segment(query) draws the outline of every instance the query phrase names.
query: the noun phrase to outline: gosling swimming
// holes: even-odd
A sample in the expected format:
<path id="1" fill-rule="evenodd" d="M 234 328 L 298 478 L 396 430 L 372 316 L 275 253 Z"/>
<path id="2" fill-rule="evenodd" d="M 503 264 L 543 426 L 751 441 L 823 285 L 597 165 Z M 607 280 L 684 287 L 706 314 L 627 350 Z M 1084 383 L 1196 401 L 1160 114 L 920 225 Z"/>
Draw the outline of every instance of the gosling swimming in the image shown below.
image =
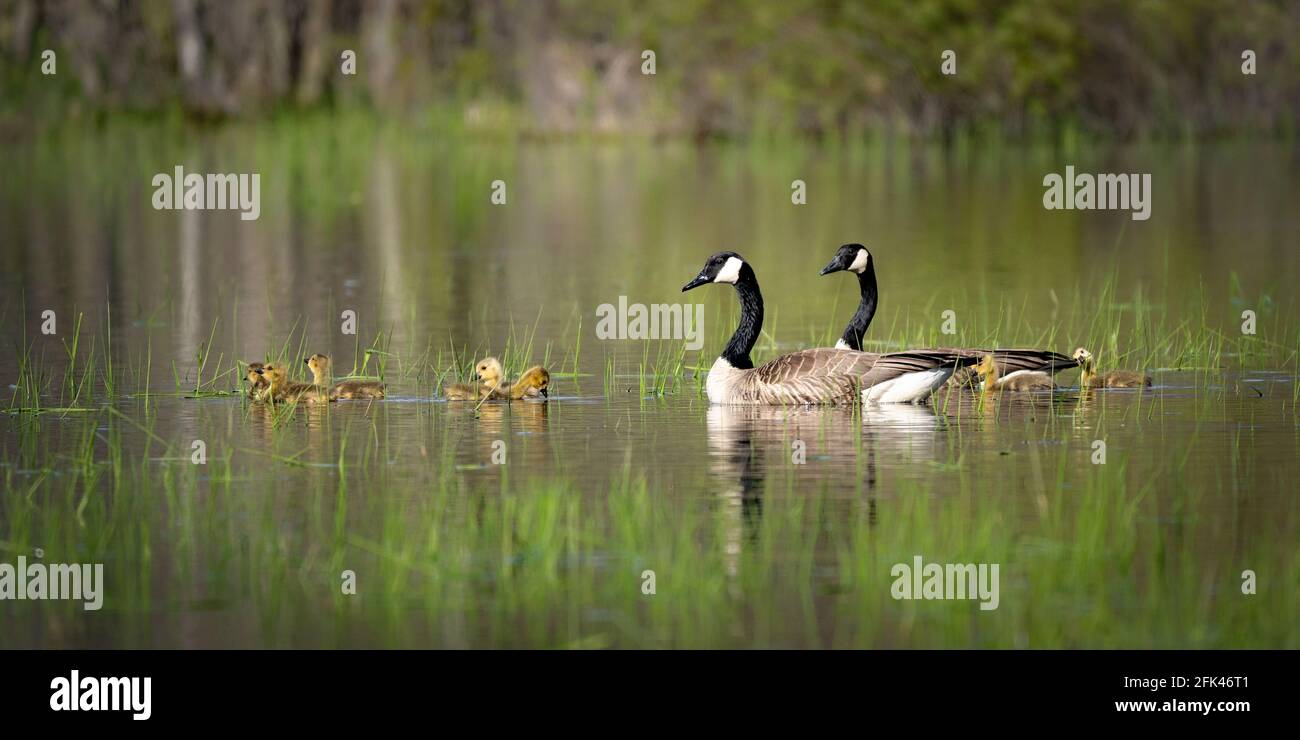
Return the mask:
<path id="1" fill-rule="evenodd" d="M 321 389 L 327 390 L 330 399 L 382 399 L 386 397 L 385 386 L 377 381 L 351 380 L 344 380 L 330 387 L 330 358 L 326 355 L 317 353 L 304 360 L 313 374 L 313 385 Z"/>
<path id="2" fill-rule="evenodd" d="M 503 384 L 503 370 L 500 362 L 494 357 L 488 357 L 479 361 L 475 367 L 475 372 L 480 381 L 478 385 L 463 383 L 450 384 L 444 387 L 444 395 L 449 400 L 471 400 L 476 401 L 487 398 L 500 391 Z"/>
<path id="3" fill-rule="evenodd" d="M 266 363 L 260 362 L 251 362 L 247 363 L 246 378 L 249 384 L 247 395 L 249 399 L 259 401 L 264 400 L 263 396 L 269 387 L 269 379 L 261 372 Z"/>
<path id="4" fill-rule="evenodd" d="M 1079 347 L 1072 356 L 1078 361 L 1081 368 L 1080 388 L 1142 388 L 1151 386 L 1152 382 L 1150 377 L 1140 372 L 1125 370 L 1116 370 L 1105 373 L 1096 373 L 1093 356 L 1086 348 Z"/>
<path id="5" fill-rule="evenodd" d="M 549 379 L 549 372 L 541 366 L 534 366 L 525 371 L 515 383 L 510 383 L 504 380 L 503 368 L 497 358 L 489 357 L 480 361 L 475 368 L 476 374 L 480 381 L 480 385 L 464 384 L 451 384 L 445 387 L 444 393 L 448 400 L 521 400 L 529 398 L 548 397 Z"/>
<path id="6" fill-rule="evenodd" d="M 1021 370 L 1010 373 L 1004 377 L 1000 377 L 997 365 L 992 355 L 985 355 L 976 366 L 976 372 L 983 383 L 985 393 L 991 393 L 997 391 L 1011 391 L 1015 392 L 1028 391 L 1054 390 L 1056 386 L 1048 374 L 1040 371 Z"/>
<path id="7" fill-rule="evenodd" d="M 524 372 L 516 382 L 508 386 L 502 384 L 496 389 L 490 392 L 489 398 L 497 400 L 521 400 L 527 398 L 548 397 L 549 373 L 546 369 L 540 366 L 533 366 Z"/>
<path id="8" fill-rule="evenodd" d="M 289 381 L 286 368 L 282 363 L 266 364 L 255 372 L 269 378 L 269 392 L 264 394 L 264 400 L 270 400 L 274 402 L 297 401 L 301 400 L 326 402 L 330 400 L 328 390 L 312 384 Z"/>

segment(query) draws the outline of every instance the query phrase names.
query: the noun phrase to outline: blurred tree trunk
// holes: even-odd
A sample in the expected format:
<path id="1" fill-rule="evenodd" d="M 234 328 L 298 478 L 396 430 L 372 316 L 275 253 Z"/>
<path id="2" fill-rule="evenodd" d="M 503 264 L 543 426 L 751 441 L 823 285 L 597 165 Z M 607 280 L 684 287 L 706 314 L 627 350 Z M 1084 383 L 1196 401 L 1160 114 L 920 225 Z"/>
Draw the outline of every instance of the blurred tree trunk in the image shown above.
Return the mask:
<path id="1" fill-rule="evenodd" d="M 25 62 L 29 57 L 37 16 L 37 6 L 35 0 L 15 0 L 13 4 L 0 15 L 0 27 L 4 27 L 8 32 L 1 41 L 5 44 L 7 52 L 15 59 Z"/>
<path id="2" fill-rule="evenodd" d="M 215 107 L 211 98 L 205 74 L 205 45 L 198 15 L 198 0 L 172 0 L 175 19 L 177 58 L 181 78 L 183 99 L 188 108 L 202 111 Z"/>
<path id="3" fill-rule="evenodd" d="M 398 50 L 395 37 L 395 22 L 397 14 L 397 0 L 373 0 L 363 3 L 360 28 L 362 52 L 358 60 L 358 72 L 364 71 L 370 96 L 376 105 L 383 107 L 393 103 L 393 87 L 396 71 Z"/>
<path id="4" fill-rule="evenodd" d="M 300 104 L 309 105 L 318 101 L 322 93 L 330 57 L 328 47 L 330 14 L 328 0 L 299 0 L 296 17 L 297 25 L 294 36 L 297 53 L 297 67 L 294 71 L 296 101 Z"/>
<path id="5" fill-rule="evenodd" d="M 67 2 L 52 2 L 48 8 L 55 36 L 71 57 L 71 66 L 87 97 L 93 101 L 103 102 L 105 89 L 101 62 L 108 49 L 117 49 L 118 36 L 109 27 L 113 19 L 113 9 L 102 2 L 71 3 Z"/>
<path id="6" fill-rule="evenodd" d="M 291 33 L 287 8 L 278 0 L 254 0 L 239 3 L 217 2 L 213 0 L 173 0 L 177 54 L 185 102 L 192 112 L 209 115 L 214 114 L 232 115 L 285 97 L 291 90 Z"/>
<path id="7" fill-rule="evenodd" d="M 246 49 L 247 55 L 255 59 L 256 63 L 245 65 L 248 76 L 244 81 L 246 87 L 253 91 L 255 98 L 267 101 L 283 99 L 291 92 L 290 60 L 291 32 L 286 4 L 279 0 L 262 0 L 256 8 L 250 48 Z"/>

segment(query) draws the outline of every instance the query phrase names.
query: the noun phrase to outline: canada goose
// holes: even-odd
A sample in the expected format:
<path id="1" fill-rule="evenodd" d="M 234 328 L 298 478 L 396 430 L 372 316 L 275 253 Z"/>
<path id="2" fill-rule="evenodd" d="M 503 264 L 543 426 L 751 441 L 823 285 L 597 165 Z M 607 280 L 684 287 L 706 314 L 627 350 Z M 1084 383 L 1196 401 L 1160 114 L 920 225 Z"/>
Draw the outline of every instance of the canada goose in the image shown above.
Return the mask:
<path id="1" fill-rule="evenodd" d="M 857 274 L 860 288 L 860 304 L 840 339 L 836 342 L 835 347 L 842 349 L 862 350 L 862 339 L 876 312 L 878 304 L 878 289 L 874 263 L 870 253 L 862 244 L 852 243 L 841 246 L 832 260 L 819 272 L 822 276 L 840 271 L 849 271 Z"/>
<path id="2" fill-rule="evenodd" d="M 862 351 L 863 338 L 878 308 L 878 287 L 873 257 L 864 245 L 856 243 L 841 245 L 833 258 L 820 272 L 822 276 L 841 271 L 855 272 L 858 276 L 861 302 L 835 347 Z M 982 349 L 938 348 L 931 351 L 955 353 L 963 357 L 981 357 L 992 353 L 1000 375 L 1007 375 L 1024 370 L 1054 373 L 1076 365 L 1075 360 L 1055 352 L 1031 349 Z M 976 377 L 972 368 L 962 368 L 954 373 L 950 383 L 960 385 L 974 384 Z"/>
<path id="3" fill-rule="evenodd" d="M 549 373 L 546 369 L 540 366 L 533 366 L 524 372 L 515 383 L 508 385 L 504 383 L 499 384 L 494 390 L 489 391 L 489 398 L 497 400 L 520 400 L 525 398 L 548 397 Z"/>
<path id="4" fill-rule="evenodd" d="M 311 384 L 294 382 L 288 379 L 287 370 L 283 364 L 276 363 L 265 365 L 256 372 L 269 378 L 269 392 L 264 395 L 264 400 L 270 400 L 274 402 L 307 400 L 308 401 L 327 401 L 331 400 L 326 389 Z"/>
<path id="5" fill-rule="evenodd" d="M 697 276 L 683 287 L 684 292 L 708 283 L 733 284 L 741 304 L 740 324 L 708 374 L 706 385 L 709 401 L 716 404 L 814 404 L 852 402 L 860 388 L 863 403 L 923 402 L 946 381 L 956 367 L 974 362 L 976 358 L 961 358 L 951 353 L 928 350 L 880 354 L 833 348 L 810 349 L 787 354 L 755 368 L 749 354 L 761 330 L 764 307 L 755 273 L 739 254 L 727 251 L 712 255 Z"/>
<path id="6" fill-rule="evenodd" d="M 263 362 L 251 362 L 247 363 L 246 378 L 249 384 L 247 395 L 249 399 L 256 400 L 262 400 L 261 396 L 269 387 L 269 380 L 263 375 L 261 371 L 264 366 Z"/>
<path id="7" fill-rule="evenodd" d="M 976 372 L 983 382 L 985 394 L 997 391 L 1029 391 L 1052 390 L 1056 387 L 1050 376 L 1044 372 L 1028 370 L 1021 370 L 1010 373 L 1004 377 L 1000 375 L 997 364 L 992 355 L 985 355 L 975 367 Z"/>
<path id="8" fill-rule="evenodd" d="M 494 357 L 488 357 L 479 361 L 475 367 L 475 372 L 480 381 L 479 385 L 460 383 L 447 385 L 444 389 L 444 395 L 449 400 L 481 400 L 501 391 L 503 383 L 503 370 L 500 362 Z"/>
<path id="9" fill-rule="evenodd" d="M 330 357 L 317 353 L 304 360 L 313 374 L 313 384 L 322 389 L 327 389 L 331 399 L 382 399 L 386 396 L 384 384 L 374 381 L 346 380 L 330 386 L 331 377 L 330 372 Z"/>
<path id="10" fill-rule="evenodd" d="M 1152 384 L 1151 377 L 1139 372 L 1124 370 L 1117 370 L 1099 374 L 1095 370 L 1094 359 L 1091 353 L 1084 348 L 1080 347 L 1074 352 L 1073 356 L 1078 362 L 1082 370 L 1080 378 L 1080 388 L 1137 388 L 1148 387 Z"/>

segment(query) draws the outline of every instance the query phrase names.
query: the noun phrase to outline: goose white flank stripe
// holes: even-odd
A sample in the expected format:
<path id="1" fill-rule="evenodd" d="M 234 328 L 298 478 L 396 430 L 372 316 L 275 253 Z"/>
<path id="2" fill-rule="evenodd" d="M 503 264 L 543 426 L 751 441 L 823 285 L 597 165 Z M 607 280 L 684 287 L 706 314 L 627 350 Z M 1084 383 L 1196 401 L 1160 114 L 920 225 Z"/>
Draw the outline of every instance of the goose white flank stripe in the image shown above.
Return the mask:
<path id="1" fill-rule="evenodd" d="M 1013 383 L 1018 379 L 1023 379 L 1042 374 L 1036 371 L 1030 370 L 1018 370 L 999 376 L 1002 383 Z"/>
<path id="2" fill-rule="evenodd" d="M 908 373 L 898 378 L 874 385 L 861 392 L 863 403 L 916 403 L 927 398 L 946 383 L 954 371 L 954 367 L 950 365 L 926 371 Z"/>

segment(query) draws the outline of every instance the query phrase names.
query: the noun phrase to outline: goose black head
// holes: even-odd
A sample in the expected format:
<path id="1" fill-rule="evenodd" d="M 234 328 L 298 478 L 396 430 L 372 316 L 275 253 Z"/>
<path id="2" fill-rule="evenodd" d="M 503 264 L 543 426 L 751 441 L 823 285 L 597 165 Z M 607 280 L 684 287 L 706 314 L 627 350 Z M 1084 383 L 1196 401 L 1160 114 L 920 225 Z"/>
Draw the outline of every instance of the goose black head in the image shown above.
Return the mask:
<path id="1" fill-rule="evenodd" d="M 745 266 L 743 258 L 735 252 L 723 251 L 711 256 L 697 276 L 681 288 L 684 292 L 708 283 L 715 283 L 736 284 L 740 279 L 742 270 Z"/>
<path id="2" fill-rule="evenodd" d="M 864 272 L 871 261 L 871 254 L 862 244 L 852 243 L 841 246 L 832 260 L 820 272 L 822 276 L 839 271 L 850 271 L 860 274 Z"/>

